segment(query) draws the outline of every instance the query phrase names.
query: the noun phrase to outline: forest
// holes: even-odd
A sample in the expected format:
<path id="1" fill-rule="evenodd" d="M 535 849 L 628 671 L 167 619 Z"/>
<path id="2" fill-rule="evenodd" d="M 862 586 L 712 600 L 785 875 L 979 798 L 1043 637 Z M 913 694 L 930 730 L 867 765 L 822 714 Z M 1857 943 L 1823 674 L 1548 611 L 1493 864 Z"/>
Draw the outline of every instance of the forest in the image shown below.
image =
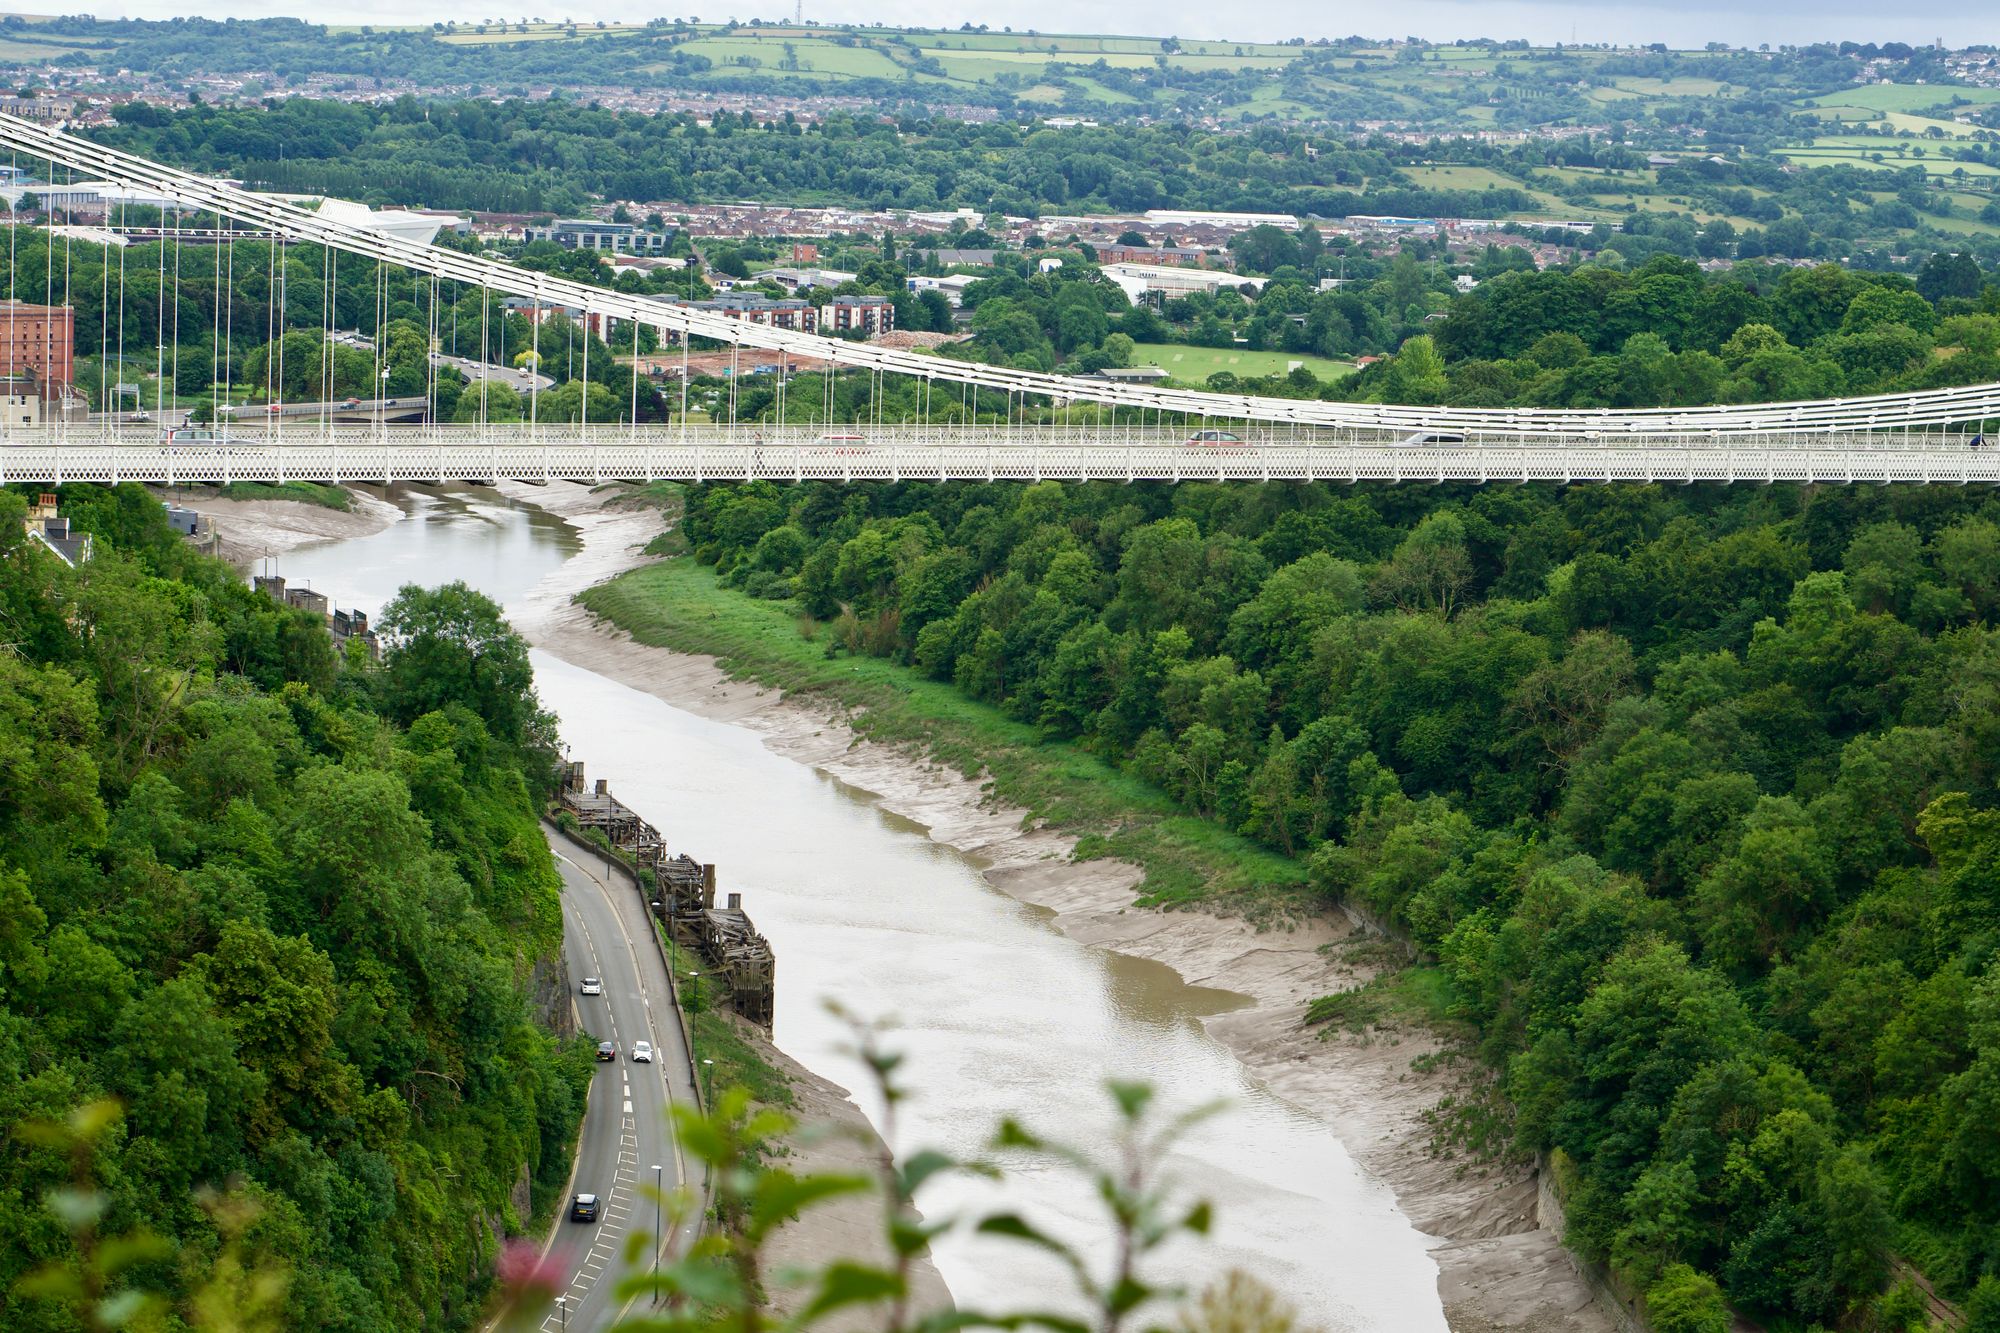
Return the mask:
<path id="1" fill-rule="evenodd" d="M 1476 218 L 1579 216 L 1602 222 L 1604 233 L 1645 238 L 1622 252 L 1645 259 L 1654 245 L 1683 257 L 1841 259 L 1875 270 L 1946 247 L 2000 256 L 2000 203 L 1980 191 L 2000 152 L 1991 130 L 1957 141 L 1881 139 L 1875 158 L 1794 161 L 1775 154 L 1771 138 L 1735 139 L 1727 125 L 1790 126 L 1790 138 L 1808 140 L 1826 128 L 1795 106 L 1750 102 L 1675 113 L 1701 121 L 1707 152 L 1652 169 L 1631 127 L 1601 127 L 1562 138 L 1513 144 L 1473 141 L 1458 126 L 1420 143 L 1298 126 L 1199 127 L 1185 122 L 1063 127 L 1012 121 L 977 123 L 909 111 L 892 118 L 840 110 L 804 122 L 791 113 L 619 111 L 569 98 L 493 101 L 402 96 L 379 105 L 294 98 L 226 107 L 129 104 L 95 136 L 118 147 L 280 190 L 322 192 L 383 204 L 519 212 L 575 213 L 594 200 L 670 205 L 747 199 L 919 210 L 962 207 L 1017 216 L 1162 208 L 1279 212 L 1330 219 L 1358 215 Z"/>
<path id="2" fill-rule="evenodd" d="M 1722 1331 L 1730 1305 L 1774 1329 L 1927 1327 L 1908 1264 L 1961 1306 L 1980 1333 L 2000 1329 L 2000 825 L 1995 718 L 2000 715 L 2000 500 L 1952 488 L 978 486 L 782 487 L 763 484 L 696 488 L 683 523 L 692 554 L 745 596 L 790 601 L 828 651 L 897 661 L 1150 782 L 1192 813 L 1290 859 L 1294 905 L 1348 903 L 1405 940 L 1419 962 L 1399 981 L 1313 1006 L 1331 1033 L 1397 1002 L 1461 1032 L 1496 1092 L 1445 1132 L 1478 1151 L 1543 1155 L 1566 1189 L 1570 1244 L 1644 1291 L 1657 1330 Z M 1892 305 L 1911 329 L 1958 307 L 1891 285 L 1805 269 L 1765 296 L 1734 288 L 1716 299 L 1766 302 L 1720 340 L 1765 343 L 1742 360 L 1827 357 Z M 1502 366 L 1553 336 L 1636 360 L 1635 339 L 1672 361 L 1674 334 L 1511 327 L 1495 296 L 1445 320 L 1427 353 L 1436 367 Z M 1391 362 L 1375 392 L 1423 391 Z M 1577 324 L 1602 325 L 1610 300 Z"/>
<path id="3" fill-rule="evenodd" d="M 499 1241 L 526 1229 L 562 1189 L 592 1067 L 587 1051 L 543 1028 L 537 991 L 560 986 L 558 880 L 535 816 L 553 774 L 553 723 L 536 704 L 524 647 L 489 601 L 459 586 L 404 590 L 382 619 L 394 646 L 380 666 L 360 650 L 337 654 L 322 618 L 283 606 L 173 534 L 158 500 L 132 486 L 57 488 L 60 510 L 94 539 L 94 558 L 72 569 L 23 534 L 24 493 L 0 491 L 0 1126 L 0 1323 L 28 1333 L 119 1327 L 273 1327 L 351 1331 L 471 1328 L 482 1310 Z"/>

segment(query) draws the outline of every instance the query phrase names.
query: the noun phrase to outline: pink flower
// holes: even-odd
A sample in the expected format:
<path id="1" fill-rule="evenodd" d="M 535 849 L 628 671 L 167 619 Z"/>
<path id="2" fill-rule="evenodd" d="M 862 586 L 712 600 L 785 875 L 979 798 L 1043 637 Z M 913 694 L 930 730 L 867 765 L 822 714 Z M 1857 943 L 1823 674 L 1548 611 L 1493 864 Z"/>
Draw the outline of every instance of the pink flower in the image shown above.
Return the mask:
<path id="1" fill-rule="evenodd" d="M 551 1256 L 544 1256 L 534 1244 L 525 1240 L 516 1239 L 505 1242 L 496 1264 L 496 1273 L 503 1287 L 513 1298 L 533 1294 L 546 1300 L 563 1287 L 566 1274 L 563 1264 Z"/>

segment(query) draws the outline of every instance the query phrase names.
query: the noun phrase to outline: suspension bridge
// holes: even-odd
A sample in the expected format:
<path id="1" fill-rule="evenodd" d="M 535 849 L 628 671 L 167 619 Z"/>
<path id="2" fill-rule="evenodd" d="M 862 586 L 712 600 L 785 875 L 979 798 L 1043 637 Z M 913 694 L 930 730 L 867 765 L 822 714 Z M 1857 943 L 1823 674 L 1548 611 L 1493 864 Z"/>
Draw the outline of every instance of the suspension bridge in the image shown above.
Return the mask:
<path id="1" fill-rule="evenodd" d="M 285 403 L 280 390 L 247 421 L 217 385 L 213 427 L 166 430 L 186 414 L 159 401 L 152 413 L 121 413 L 107 400 L 0 433 L 0 482 L 361 482 L 685 480 L 1055 480 L 1505 482 L 2000 483 L 2000 449 L 1985 447 L 1984 423 L 2000 419 L 2000 384 L 1844 399 L 1652 410 L 1476 409 L 1330 402 L 1207 392 L 1019 370 L 775 327 L 424 243 L 139 157 L 0 113 L 0 147 L 50 179 L 75 173 L 165 202 L 157 259 L 162 292 L 214 265 L 212 349 L 228 346 L 237 301 L 225 286 L 224 253 L 235 237 L 310 248 L 322 264 L 322 384 L 311 402 Z M 629 337 L 636 365 L 642 328 L 675 340 L 763 350 L 866 377 L 868 407 L 836 416 L 831 374 L 819 375 L 825 411 L 804 427 L 784 415 L 785 371 L 778 373 L 776 423 L 736 419 L 739 376 L 730 376 L 726 407 L 692 422 L 684 373 L 678 415 L 642 422 L 637 372 L 630 377 L 630 408 L 615 425 L 541 419 L 542 376 L 531 374 L 521 421 L 480 420 L 448 425 L 408 411 L 368 419 L 360 401 L 330 393 L 340 255 L 373 260 L 378 330 L 391 300 L 387 272 L 405 273 L 430 325 L 428 401 L 434 401 L 443 292 L 478 291 L 482 315 L 494 295 Z M 157 302 L 159 383 L 182 340 L 181 302 Z M 284 307 L 286 263 L 272 259 L 264 323 L 275 336 L 294 328 Z M 108 261 L 96 312 L 107 349 L 113 317 Z M 905 387 L 899 420 L 882 409 L 892 381 Z M 51 305 L 57 295 L 53 236 L 42 289 Z M 117 320 L 123 345 L 124 275 L 121 258 Z M 193 268 L 183 270 L 182 241 L 199 248 Z M 478 360 L 492 361 L 482 317 Z M 587 354 L 581 400 L 591 402 Z"/>

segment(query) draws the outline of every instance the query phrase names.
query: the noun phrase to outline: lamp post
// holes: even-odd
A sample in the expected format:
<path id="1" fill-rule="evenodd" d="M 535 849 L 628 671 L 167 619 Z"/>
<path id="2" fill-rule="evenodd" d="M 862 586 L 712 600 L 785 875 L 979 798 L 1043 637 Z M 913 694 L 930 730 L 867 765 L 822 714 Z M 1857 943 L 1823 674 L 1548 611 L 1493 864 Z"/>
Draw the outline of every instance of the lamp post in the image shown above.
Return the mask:
<path id="1" fill-rule="evenodd" d="M 696 1048 L 693 1024 L 693 1019 L 700 1012 L 699 971 L 689 970 L 686 975 L 690 980 L 690 993 L 693 1003 L 684 1005 L 683 1009 L 688 1021 L 687 1031 L 688 1043 L 687 1053 L 691 1083 L 695 1080 L 696 1072 L 694 1065 L 696 1057 Z M 704 1111 L 708 1110 L 706 1097 L 702 1095 L 702 1090 L 697 1086 L 696 1091 Z"/>
<path id="2" fill-rule="evenodd" d="M 381 371 L 379 375 L 377 407 L 378 423 L 378 436 L 386 431 L 386 405 L 387 385 L 391 372 L 390 368 L 385 366 Z"/>
<path id="3" fill-rule="evenodd" d="M 652 1168 L 656 1175 L 656 1211 L 655 1248 L 653 1268 L 655 1291 L 653 1296 L 656 1303 L 659 1297 L 658 1277 L 661 1251 L 664 1247 L 663 1222 L 663 1164 L 654 1164 Z"/>
<path id="4" fill-rule="evenodd" d="M 562 1329 L 566 1331 L 567 1325 L 567 1314 L 568 1298 L 567 1294 L 561 1294 L 554 1299 L 559 1311 Z"/>

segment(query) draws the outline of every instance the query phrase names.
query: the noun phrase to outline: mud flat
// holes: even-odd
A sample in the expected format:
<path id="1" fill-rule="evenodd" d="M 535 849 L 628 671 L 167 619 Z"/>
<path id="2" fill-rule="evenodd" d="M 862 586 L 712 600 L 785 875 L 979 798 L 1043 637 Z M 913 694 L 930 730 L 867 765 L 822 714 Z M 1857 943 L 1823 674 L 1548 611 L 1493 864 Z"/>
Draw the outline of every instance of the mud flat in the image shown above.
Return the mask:
<path id="1" fill-rule="evenodd" d="M 294 500 L 243 500 L 222 498 L 213 488 L 149 488 L 160 498 L 210 517 L 218 528 L 222 557 L 245 569 L 263 559 L 281 555 L 299 546 L 363 537 L 379 532 L 403 516 L 401 509 L 378 494 L 356 487 L 349 488 L 353 508 L 344 511 Z"/>

